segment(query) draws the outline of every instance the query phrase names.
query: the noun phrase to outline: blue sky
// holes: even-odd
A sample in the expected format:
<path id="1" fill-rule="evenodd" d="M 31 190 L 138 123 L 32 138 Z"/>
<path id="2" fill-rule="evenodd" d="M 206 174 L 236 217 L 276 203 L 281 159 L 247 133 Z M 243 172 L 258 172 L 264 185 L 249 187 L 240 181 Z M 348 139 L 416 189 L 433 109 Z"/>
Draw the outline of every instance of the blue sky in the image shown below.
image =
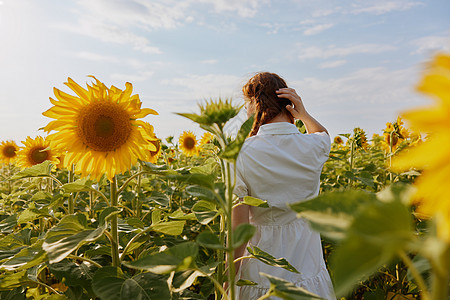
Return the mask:
<path id="1" fill-rule="evenodd" d="M 49 122 L 41 113 L 51 107 L 48 97 L 53 97 L 53 86 L 68 92 L 63 83 L 70 77 L 82 85 L 91 80 L 86 75 L 94 75 L 106 84 L 124 88 L 125 82 L 131 82 L 145 107 L 156 109 L 160 115 L 146 117 L 146 121 L 154 125 L 156 134 L 162 138 L 172 135 L 178 137 L 183 130 L 191 130 L 200 135 L 202 130 L 190 121 L 174 114 L 176 112 L 198 112 L 197 103 L 209 98 L 232 97 L 236 103 L 243 103 L 240 88 L 256 71 L 268 71 L 278 73 L 301 95 L 307 110 L 327 128 L 332 136 L 349 132 L 356 126 L 363 128 L 370 135 L 382 132 L 386 122 L 394 120 L 398 113 L 406 109 L 431 103 L 428 98 L 415 92 L 414 87 L 420 78 L 425 63 L 437 51 L 450 51 L 450 1 L 446 0 L 339 0 L 279 0 L 75 0 L 71 1 L 49 0 L 0 0 L 0 99 L 1 103 L 0 140 L 13 139 L 17 142 L 45 133 L 38 130 Z M 245 118 L 243 111 L 229 126 L 230 133 L 236 129 Z"/>

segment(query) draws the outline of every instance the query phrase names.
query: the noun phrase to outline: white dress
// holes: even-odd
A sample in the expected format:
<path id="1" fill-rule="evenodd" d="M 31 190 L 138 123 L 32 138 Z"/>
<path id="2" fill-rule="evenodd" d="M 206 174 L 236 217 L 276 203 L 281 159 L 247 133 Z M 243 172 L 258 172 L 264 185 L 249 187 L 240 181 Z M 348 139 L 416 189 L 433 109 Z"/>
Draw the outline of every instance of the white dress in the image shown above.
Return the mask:
<path id="1" fill-rule="evenodd" d="M 284 258 L 298 270 L 300 274 L 294 273 L 281 268 L 269 266 L 256 259 L 245 259 L 236 277 L 256 282 L 258 286 L 248 286 L 238 287 L 237 299 L 246 300 L 258 299 L 270 289 L 270 282 L 258 273 L 262 272 L 282 278 L 308 290 L 326 299 L 335 299 L 331 280 L 323 259 L 320 235 L 311 229 L 305 220 L 297 218 L 295 212 L 289 209 L 287 204 L 304 200 L 318 195 L 320 186 L 320 176 L 323 165 L 328 158 L 330 150 L 330 138 L 325 132 L 310 134 L 301 134 L 295 125 L 287 122 L 279 122 L 262 125 L 256 135 L 246 140 L 239 154 L 236 164 L 236 182 L 234 193 L 241 198 L 247 195 L 267 200 L 270 207 L 266 208 L 250 207 L 250 223 L 258 229 L 248 244 L 255 246 L 277 258 Z M 243 255 L 248 255 L 247 250 Z"/>

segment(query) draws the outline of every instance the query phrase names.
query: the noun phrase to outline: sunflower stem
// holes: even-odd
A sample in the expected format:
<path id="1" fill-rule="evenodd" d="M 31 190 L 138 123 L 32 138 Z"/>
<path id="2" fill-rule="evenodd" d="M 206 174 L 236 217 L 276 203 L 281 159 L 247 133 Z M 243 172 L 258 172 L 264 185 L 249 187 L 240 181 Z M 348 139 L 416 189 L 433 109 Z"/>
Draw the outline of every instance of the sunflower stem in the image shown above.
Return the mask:
<path id="1" fill-rule="evenodd" d="M 74 214 L 74 198 L 73 193 L 70 193 L 70 195 L 68 199 L 68 213 L 70 214 Z M 72 183 L 74 180 L 74 166 L 73 163 L 69 171 L 68 172 L 68 183 Z"/>
<path id="2" fill-rule="evenodd" d="M 353 138 L 351 141 L 350 164 L 350 166 L 351 178 L 349 180 L 349 188 L 351 189 L 353 185 L 353 180 L 354 172 L 353 167 L 354 169 L 354 159 L 355 145 L 355 141 Z"/>
<path id="3" fill-rule="evenodd" d="M 118 226 L 118 219 L 117 214 L 113 214 L 110 219 L 111 246 L 112 265 L 115 267 L 120 267 L 119 247 Z M 117 207 L 118 205 L 117 181 L 115 175 L 110 182 L 110 207 Z"/>
<path id="4" fill-rule="evenodd" d="M 228 243 L 227 252 L 228 273 L 229 291 L 230 299 L 235 300 L 235 268 L 234 259 L 233 238 L 232 215 L 233 202 L 232 199 L 233 192 L 232 187 L 233 185 L 231 181 L 230 163 L 226 162 L 226 175 L 227 197 L 226 197 L 228 207 L 227 212 L 227 245 Z"/>

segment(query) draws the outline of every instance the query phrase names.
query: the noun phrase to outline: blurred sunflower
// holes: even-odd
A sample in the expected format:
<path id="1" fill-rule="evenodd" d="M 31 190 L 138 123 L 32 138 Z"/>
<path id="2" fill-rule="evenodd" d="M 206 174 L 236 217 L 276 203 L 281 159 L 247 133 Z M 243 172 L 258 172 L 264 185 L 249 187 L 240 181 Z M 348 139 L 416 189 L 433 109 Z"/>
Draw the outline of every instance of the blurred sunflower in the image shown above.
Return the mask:
<path id="1" fill-rule="evenodd" d="M 434 217 L 437 225 L 437 234 L 443 240 L 450 244 L 450 202 L 448 196 L 448 181 L 450 177 L 450 62 L 450 55 L 438 54 L 430 64 L 429 68 L 423 77 L 417 88 L 421 92 L 431 95 L 436 102 L 434 106 L 412 110 L 403 114 L 404 118 L 409 121 L 413 129 L 428 133 L 428 139 L 398 157 L 394 161 L 394 167 L 398 170 L 404 170 L 413 167 L 422 169 L 423 173 L 416 181 L 417 192 L 414 197 L 414 202 L 417 206 L 416 212 L 426 217 Z"/>
<path id="2" fill-rule="evenodd" d="M 362 129 L 358 127 L 357 127 L 355 128 L 354 129 L 354 133 L 353 138 L 355 142 L 356 147 L 358 148 L 367 149 L 368 145 L 368 143 L 365 131 Z"/>
<path id="3" fill-rule="evenodd" d="M 25 141 L 22 141 L 23 147 L 21 147 L 17 154 L 17 164 L 23 168 L 27 168 L 41 163 L 47 160 L 49 160 L 56 165 L 60 162 L 57 157 L 57 152 L 50 148 L 50 144 L 49 140 L 39 136 L 33 139 L 28 136 Z"/>
<path id="4" fill-rule="evenodd" d="M 15 160 L 17 156 L 17 152 L 19 148 L 15 142 L 11 140 L 6 140 L 8 141 L 2 141 L 0 144 L 0 161 L 6 164 L 13 163 Z"/>
<path id="5" fill-rule="evenodd" d="M 110 181 L 116 175 L 126 171 L 140 159 L 144 160 L 148 155 L 148 151 L 157 151 L 156 146 L 146 141 L 142 134 L 143 122 L 137 119 L 142 118 L 149 114 L 158 114 L 154 110 L 146 108 L 142 109 L 138 94 L 132 95 L 132 84 L 127 82 L 123 91 L 115 86 L 108 87 L 91 75 L 95 81 L 85 89 L 69 78 L 66 84 L 77 96 L 70 95 L 54 87 L 54 93 L 57 99 L 49 99 L 54 106 L 42 114 L 53 119 L 44 129 L 46 132 L 57 131 L 49 136 L 52 145 L 66 151 L 64 165 L 68 168 L 75 164 L 75 172 L 99 180 L 104 173 Z"/>
<path id="6" fill-rule="evenodd" d="M 145 140 L 149 143 L 154 145 L 155 149 L 149 149 L 148 152 L 148 157 L 144 158 L 145 160 L 154 164 L 156 164 L 157 160 L 161 153 L 161 143 L 160 139 L 157 138 L 154 132 L 154 127 L 148 123 L 147 122 L 143 122 L 141 132 Z"/>
<path id="7" fill-rule="evenodd" d="M 214 136 L 210 133 L 209 132 L 205 132 L 202 136 L 201 140 L 200 141 L 200 146 L 201 146 L 205 145 L 209 143 L 213 140 Z"/>
<path id="8" fill-rule="evenodd" d="M 197 140 L 195 135 L 190 131 L 184 131 L 182 135 L 180 136 L 179 141 L 180 147 L 184 154 L 188 156 L 196 155 L 198 153 Z"/>

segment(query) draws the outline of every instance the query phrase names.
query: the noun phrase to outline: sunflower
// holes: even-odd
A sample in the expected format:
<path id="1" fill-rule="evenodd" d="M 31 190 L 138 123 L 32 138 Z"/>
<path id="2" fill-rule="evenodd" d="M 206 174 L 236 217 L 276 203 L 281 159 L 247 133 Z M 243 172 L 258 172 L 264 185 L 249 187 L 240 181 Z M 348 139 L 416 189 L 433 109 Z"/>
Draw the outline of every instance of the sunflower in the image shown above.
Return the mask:
<path id="1" fill-rule="evenodd" d="M 426 217 L 435 217 L 438 237 L 450 244 L 450 207 L 448 181 L 450 177 L 450 62 L 450 55 L 438 54 L 434 59 L 418 86 L 418 91 L 431 95 L 436 102 L 434 106 L 412 110 L 403 114 L 404 118 L 408 120 L 413 128 L 428 133 L 428 138 L 394 160 L 394 167 L 399 170 L 404 170 L 413 167 L 424 170 L 415 183 L 417 190 L 413 200 L 417 207 L 416 212 Z"/>
<path id="2" fill-rule="evenodd" d="M 205 132 L 202 136 L 201 140 L 200 141 L 200 146 L 201 146 L 205 145 L 209 143 L 213 140 L 214 136 L 210 133 L 209 132 Z"/>
<path id="3" fill-rule="evenodd" d="M 27 168 L 41 163 L 47 160 L 52 161 L 55 165 L 59 163 L 57 156 L 57 152 L 50 148 L 50 144 L 49 140 L 39 136 L 33 139 L 28 136 L 25 141 L 22 141 L 23 147 L 21 147 L 17 154 L 17 164 L 23 168 Z"/>
<path id="4" fill-rule="evenodd" d="M 46 132 L 57 131 L 49 136 L 53 146 L 60 148 L 65 152 L 64 166 L 68 168 L 75 164 L 75 172 L 99 180 L 104 173 L 110 181 L 116 175 L 126 171 L 140 159 L 148 158 L 148 151 L 156 151 L 155 145 L 146 141 L 142 134 L 143 121 L 136 120 L 150 114 L 158 114 L 154 110 L 146 108 L 142 109 L 138 94 L 132 95 L 132 84 L 127 82 L 124 91 L 114 86 L 108 88 L 101 82 L 92 76 L 95 81 L 85 89 L 69 78 L 66 84 L 77 96 L 70 95 L 54 87 L 54 93 L 57 100 L 49 99 L 54 106 L 42 114 L 53 119 L 44 129 Z"/>
<path id="5" fill-rule="evenodd" d="M 184 131 L 182 135 L 180 136 L 179 141 L 180 147 L 184 154 L 188 156 L 196 155 L 198 153 L 197 142 L 196 136 L 190 131 Z"/>
<path id="6" fill-rule="evenodd" d="M 2 141 L 0 144 L 0 161 L 4 162 L 6 164 L 12 163 L 15 161 L 19 148 L 15 142 L 11 140 L 7 141 Z"/>
<path id="7" fill-rule="evenodd" d="M 355 144 L 357 148 L 367 149 L 368 145 L 366 134 L 364 130 L 358 127 L 357 127 L 355 128 L 354 129 L 354 133 L 353 137 Z"/>
<path id="8" fill-rule="evenodd" d="M 142 127 L 141 132 L 146 141 L 151 144 L 156 148 L 154 149 L 151 148 L 153 147 L 149 147 L 148 152 L 148 157 L 144 159 L 156 165 L 157 161 L 157 160 L 161 153 L 161 141 L 155 135 L 153 126 L 146 122 L 144 122 Z"/>

